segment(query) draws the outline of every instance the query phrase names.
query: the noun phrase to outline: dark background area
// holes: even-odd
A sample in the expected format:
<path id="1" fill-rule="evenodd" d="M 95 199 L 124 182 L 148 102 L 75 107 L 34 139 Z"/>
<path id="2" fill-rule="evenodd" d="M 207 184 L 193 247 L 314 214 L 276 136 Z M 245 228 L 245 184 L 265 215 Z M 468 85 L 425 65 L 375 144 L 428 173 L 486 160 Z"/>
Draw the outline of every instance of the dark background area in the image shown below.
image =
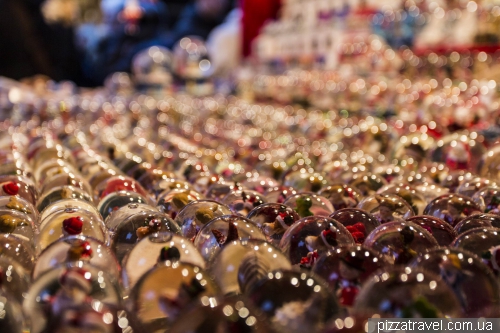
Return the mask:
<path id="1" fill-rule="evenodd" d="M 0 0 L 0 75 L 18 80 L 40 74 L 45 75 L 56 81 L 70 80 L 81 86 L 96 86 L 102 84 L 107 75 L 117 71 L 129 71 L 134 55 L 152 45 L 160 45 L 172 49 L 177 41 L 185 36 L 194 35 L 206 39 L 213 28 L 222 23 L 227 15 L 239 1 L 227 0 L 159 0 L 153 3 L 146 1 L 143 16 L 139 21 L 140 31 L 136 34 L 128 34 L 125 25 L 117 16 L 109 25 L 111 33 L 100 41 L 96 50 L 90 56 L 81 49 L 77 49 L 74 27 L 46 22 L 41 12 L 41 7 L 45 0 Z M 213 12 L 209 9 L 212 4 L 217 4 L 217 11 Z"/>
<path id="2" fill-rule="evenodd" d="M 79 57 L 73 42 L 73 28 L 56 25 L 46 25 L 40 10 L 43 0 L 0 0 L 0 74 L 14 79 L 20 79 L 38 74 L 46 75 L 55 80 L 73 80 L 80 84 L 84 83 L 80 66 Z"/>

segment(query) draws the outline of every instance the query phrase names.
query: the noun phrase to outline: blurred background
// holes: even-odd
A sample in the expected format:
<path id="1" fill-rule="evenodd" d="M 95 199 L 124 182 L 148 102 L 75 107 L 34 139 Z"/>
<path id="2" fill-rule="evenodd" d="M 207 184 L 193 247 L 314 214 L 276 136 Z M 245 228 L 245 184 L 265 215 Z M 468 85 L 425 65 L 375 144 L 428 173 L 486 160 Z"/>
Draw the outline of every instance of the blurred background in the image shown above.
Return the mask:
<path id="1" fill-rule="evenodd" d="M 298 68 L 335 69 L 339 63 L 346 63 L 345 56 L 359 53 L 349 51 L 349 47 L 360 46 L 360 41 L 377 36 L 383 44 L 407 58 L 403 53 L 410 49 L 425 62 L 436 64 L 439 56 L 452 56 L 451 61 L 444 64 L 451 73 L 451 64 L 467 62 L 472 53 L 493 55 L 499 52 L 500 30 L 500 4 L 498 0 L 471 1 L 467 0 L 0 0 L 0 75 L 19 80 L 41 74 L 55 81 L 72 81 L 78 86 L 90 87 L 102 85 L 106 77 L 115 72 L 131 72 L 134 56 L 154 45 L 173 51 L 180 44 L 184 50 L 189 43 L 180 43 L 184 37 L 196 37 L 206 51 L 210 64 L 210 75 L 217 77 L 234 75 L 241 64 L 250 64 L 254 71 L 259 65 L 268 67 L 263 72 L 283 73 L 288 69 Z M 488 80 L 499 71 L 493 69 L 490 63 L 486 72 Z"/>
<path id="2" fill-rule="evenodd" d="M 0 75 L 18 80 L 40 74 L 44 75 L 56 81 L 70 80 L 81 86 L 92 86 L 101 85 L 108 74 L 119 71 L 130 71 L 132 59 L 138 52 L 154 45 L 163 46 L 170 49 L 185 36 L 196 36 L 208 42 L 207 47 L 217 48 L 217 52 L 227 66 L 238 62 L 241 55 L 249 53 L 249 45 L 265 21 L 276 16 L 280 1 L 269 0 L 101 0 L 0 0 Z M 247 6 L 246 14 L 252 16 L 244 33 L 242 29 L 243 15 L 241 10 Z"/>

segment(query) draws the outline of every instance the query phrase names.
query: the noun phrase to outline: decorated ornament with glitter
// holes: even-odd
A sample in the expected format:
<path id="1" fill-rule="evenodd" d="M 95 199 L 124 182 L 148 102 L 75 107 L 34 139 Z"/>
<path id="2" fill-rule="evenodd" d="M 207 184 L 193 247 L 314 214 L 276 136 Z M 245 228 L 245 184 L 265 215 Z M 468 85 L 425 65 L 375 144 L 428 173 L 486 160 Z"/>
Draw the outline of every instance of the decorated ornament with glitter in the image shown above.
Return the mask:
<path id="1" fill-rule="evenodd" d="M 122 277 L 122 282 L 125 289 L 133 287 L 138 280 L 149 270 L 164 261 L 177 262 L 186 262 L 197 266 L 201 268 L 205 268 L 205 261 L 191 241 L 177 234 L 163 231 L 162 232 L 151 234 L 136 243 L 122 261 L 123 272 Z"/>
<path id="2" fill-rule="evenodd" d="M 281 270 L 272 271 L 256 285 L 249 296 L 253 304 L 265 313 L 276 330 L 295 333 L 302 332 L 311 332 L 323 328 L 326 322 L 338 315 L 339 307 L 336 298 L 321 278 L 305 272 L 301 272 Z"/>
<path id="3" fill-rule="evenodd" d="M 388 260 L 397 265 L 404 265 L 419 255 L 428 251 L 433 248 L 438 247 L 438 243 L 428 231 L 421 227 L 410 222 L 390 222 L 380 226 L 373 231 L 367 238 L 364 245 L 387 256 Z"/>
<path id="4" fill-rule="evenodd" d="M 130 204 L 148 204 L 148 200 L 140 194 L 135 192 L 123 191 L 119 191 L 117 192 L 113 192 L 108 195 L 99 201 L 97 208 L 99 212 L 103 218 L 105 220 L 115 212 L 121 208 Z"/>
<path id="5" fill-rule="evenodd" d="M 50 324 L 51 320 L 63 314 L 67 309 L 85 304 L 89 305 L 93 302 L 98 301 L 110 306 L 118 306 L 121 302 L 121 297 L 118 286 L 117 281 L 112 281 L 106 271 L 84 262 L 75 267 L 71 264 L 57 266 L 41 275 L 32 285 L 23 304 L 23 308 L 30 317 L 37 319 L 31 321 L 30 331 L 40 333 Z"/>
<path id="6" fill-rule="evenodd" d="M 352 306 L 361 286 L 371 274 L 378 270 L 389 266 L 389 262 L 380 254 L 372 250 L 359 245 L 352 246 L 342 246 L 325 253 L 319 258 L 313 268 L 313 272 L 327 281 L 332 289 L 336 291 L 339 298 L 340 303 L 345 306 Z"/>
<path id="7" fill-rule="evenodd" d="M 344 225 L 354 238 L 355 242 L 360 244 L 363 243 L 368 234 L 381 224 L 376 218 L 376 217 L 362 210 L 354 208 L 345 208 L 337 211 L 330 215 L 331 218 L 338 221 Z"/>
<path id="8" fill-rule="evenodd" d="M 116 281 L 120 279 L 120 268 L 113 252 L 103 243 L 93 238 L 82 235 L 74 235 L 61 238 L 50 245 L 39 255 L 35 266 L 32 271 L 32 277 L 35 281 L 39 276 L 61 265 L 78 262 L 86 263 L 106 271 L 110 278 Z"/>
<path id="9" fill-rule="evenodd" d="M 250 212 L 247 217 L 259 226 L 267 237 L 268 241 L 278 245 L 280 240 L 284 233 L 292 224 L 300 219 L 299 215 L 291 208 L 277 203 L 272 203 L 268 204 L 264 204 L 257 207 Z"/>
<path id="10" fill-rule="evenodd" d="M 228 194 L 222 201 L 225 204 L 236 214 L 247 216 L 250 211 L 259 206 L 267 202 L 263 195 L 256 191 L 246 190 L 239 190 Z"/>
<path id="11" fill-rule="evenodd" d="M 433 274 L 416 268 L 409 269 L 401 267 L 392 267 L 380 272 L 367 281 L 361 289 L 355 302 L 353 309 L 353 315 L 366 313 L 379 315 L 384 317 L 399 318 L 435 318 L 452 317 L 459 318 L 462 314 L 461 307 L 457 298 L 453 292 L 440 277 Z"/>
<path id="12" fill-rule="evenodd" d="M 119 211 L 126 210 L 124 213 L 130 213 L 130 215 L 117 219 L 113 218 L 113 221 L 108 221 L 107 226 L 110 232 L 110 248 L 116 253 L 117 259 L 121 262 L 129 252 L 133 249 L 135 245 L 143 239 L 153 234 L 160 232 L 170 232 L 176 234 L 180 234 L 180 227 L 168 216 L 150 208 L 139 207 L 136 209 L 130 209 L 126 206 L 117 211 L 116 216 L 126 215 Z"/>
<path id="13" fill-rule="evenodd" d="M 131 311 L 137 314 L 138 325 L 148 331 L 153 332 L 161 330 L 175 321 L 179 315 L 189 307 L 202 300 L 206 300 L 216 296 L 219 292 L 218 288 L 205 271 L 199 267 L 191 264 L 180 261 L 172 261 L 168 260 L 160 262 L 153 268 L 147 271 L 134 285 L 130 291 L 129 295 Z"/>
<path id="14" fill-rule="evenodd" d="M 18 169 L 19 173 L 16 172 L 15 175 L 0 175 L 0 183 L 1 191 L 0 191 L 2 195 L 16 195 L 23 198 L 32 204 L 35 205 L 38 197 L 38 193 L 35 186 L 34 182 L 28 177 L 22 176 L 23 171 Z"/>
<path id="15" fill-rule="evenodd" d="M 466 217 L 473 214 L 482 212 L 481 207 L 476 204 L 471 198 L 455 194 L 448 194 L 436 198 L 428 204 L 424 211 L 424 215 L 431 215 L 440 218 L 453 226 L 457 224 Z"/>
<path id="16" fill-rule="evenodd" d="M 481 207 L 485 207 L 484 213 L 500 215 L 500 189 L 497 187 L 484 187 L 472 195 L 472 200 L 476 203 Z"/>
<path id="17" fill-rule="evenodd" d="M 331 203 L 325 198 L 321 196 L 315 194 L 309 193 L 300 193 L 289 197 L 283 204 L 290 207 L 296 211 L 301 218 L 313 216 L 328 216 L 333 213 L 334 209 Z"/>
<path id="18" fill-rule="evenodd" d="M 419 225 L 431 233 L 438 243 L 442 246 L 446 246 L 450 245 L 453 240 L 458 236 L 457 232 L 449 224 L 442 220 L 438 218 L 431 216 L 415 216 L 406 220 Z"/>
<path id="19" fill-rule="evenodd" d="M 348 208 L 354 208 L 358 204 L 362 197 L 360 193 L 354 188 L 350 186 L 342 184 L 338 184 L 336 185 L 332 185 L 318 192 L 318 194 L 328 199 L 329 199 L 335 210 L 338 210 Z"/>
<path id="20" fill-rule="evenodd" d="M 254 286 L 271 271 L 277 269 L 291 269 L 291 265 L 285 256 L 276 248 L 272 245 L 261 240 L 251 240 L 235 241 L 227 245 L 213 258 L 209 264 L 209 273 L 220 286 L 222 290 L 223 294 L 241 293 L 250 294 Z"/>
<path id="21" fill-rule="evenodd" d="M 290 260 L 294 266 L 302 262 L 307 266 L 311 266 L 315 258 L 325 252 L 337 246 L 344 245 L 354 245 L 354 240 L 350 232 L 341 224 L 337 221 L 326 217 L 312 216 L 300 220 L 287 229 L 280 243 L 280 247 L 283 252 Z M 317 251 L 317 255 L 313 252 Z"/>
<path id="22" fill-rule="evenodd" d="M 180 211 L 190 203 L 194 201 L 202 199 L 202 195 L 197 192 L 191 190 L 179 189 L 174 189 L 172 190 L 166 190 L 158 196 L 158 200 L 156 206 L 162 212 L 167 214 L 174 219 Z"/>
<path id="23" fill-rule="evenodd" d="M 385 194 L 381 195 L 375 194 L 376 195 L 369 196 L 365 198 L 358 204 L 357 208 L 365 211 L 371 214 L 382 224 L 397 221 L 401 221 L 414 215 L 413 209 L 410 206 L 406 201 L 397 195 L 391 194 Z"/>
<path id="24" fill-rule="evenodd" d="M 500 257 L 496 254 L 498 247 L 500 244 L 500 229 L 489 227 L 487 228 L 476 228 L 465 232 L 458 236 L 451 245 L 451 247 L 467 250 L 475 254 L 479 257 L 497 274 L 500 274 L 497 270 L 498 264 L 496 261 Z"/>
<path id="25" fill-rule="evenodd" d="M 227 215 L 216 218 L 202 228 L 194 240 L 194 244 L 205 259 L 205 260 L 209 260 L 224 247 L 230 244 L 234 241 L 252 239 L 266 240 L 265 236 L 257 226 L 251 221 L 243 217 L 236 215 Z"/>
<path id="26" fill-rule="evenodd" d="M 199 201 L 194 201 L 185 206 L 176 216 L 175 220 L 181 228 L 182 235 L 192 240 L 197 235 L 201 228 L 215 218 L 225 215 L 231 215 L 231 210 L 226 205 L 210 200 L 197 200 Z"/>
<path id="27" fill-rule="evenodd" d="M 36 238 L 36 243 L 41 251 L 43 250 L 51 244 L 64 237 L 80 235 L 93 237 L 95 239 L 102 242 L 107 242 L 107 237 L 108 237 L 104 223 L 96 213 L 75 207 L 55 210 L 54 213 L 45 218 L 39 227 L 40 231 Z"/>
<path id="28" fill-rule="evenodd" d="M 37 202 L 36 208 L 40 213 L 49 206 L 57 202 L 61 201 L 65 199 L 76 199 L 86 201 L 89 203 L 93 203 L 92 197 L 84 191 L 78 188 L 71 186 L 61 186 L 52 189 L 41 196 Z"/>
<path id="29" fill-rule="evenodd" d="M 481 259 L 469 252 L 459 248 L 442 248 L 429 251 L 425 256 L 421 256 L 411 262 L 409 267 L 415 267 L 439 275 L 446 284 L 450 287 L 457 297 L 464 312 L 470 316 L 475 316 L 479 317 L 488 315 L 489 311 L 500 303 L 500 299 L 498 296 L 499 287 L 495 277 L 485 264 L 481 262 Z M 495 265 L 495 260 L 488 262 Z"/>

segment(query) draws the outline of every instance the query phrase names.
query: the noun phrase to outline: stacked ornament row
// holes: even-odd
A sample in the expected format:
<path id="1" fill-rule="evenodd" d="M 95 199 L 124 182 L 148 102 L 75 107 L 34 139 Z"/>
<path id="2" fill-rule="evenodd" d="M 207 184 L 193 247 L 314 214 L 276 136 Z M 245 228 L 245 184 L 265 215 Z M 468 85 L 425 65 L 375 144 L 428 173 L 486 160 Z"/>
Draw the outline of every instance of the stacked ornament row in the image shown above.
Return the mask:
<path id="1" fill-rule="evenodd" d="M 367 161 L 367 153 L 336 161 L 312 161 L 304 151 L 293 150 L 287 159 L 264 160 L 252 170 L 254 154 L 240 150 L 221 158 L 216 151 L 201 147 L 221 140 L 215 135 L 205 142 L 183 140 L 182 132 L 171 129 L 165 137 L 148 136 L 165 141 L 152 147 L 142 134 L 140 121 L 125 145 L 112 129 L 115 121 L 101 127 L 97 135 L 50 131 L 41 126 L 27 136 L 12 128 L 2 134 L 0 196 L 0 296 L 6 314 L 0 320 L 0 329 L 10 332 L 87 332 L 284 331 L 363 330 L 367 317 L 495 317 L 499 310 L 500 237 L 499 196 L 495 179 L 480 170 L 493 171 L 483 164 L 496 155 L 493 147 L 478 167 L 483 176 L 467 171 L 474 162 L 458 148 L 471 147 L 478 134 L 447 141 L 444 164 L 427 162 L 417 139 L 402 149 L 412 168 Z M 356 143 L 345 140 L 345 146 L 356 147 Z M 168 115 L 175 119 L 175 112 L 163 112 Z M 376 128 L 387 130 L 384 122 Z M 266 142 L 259 149 L 265 151 Z"/>

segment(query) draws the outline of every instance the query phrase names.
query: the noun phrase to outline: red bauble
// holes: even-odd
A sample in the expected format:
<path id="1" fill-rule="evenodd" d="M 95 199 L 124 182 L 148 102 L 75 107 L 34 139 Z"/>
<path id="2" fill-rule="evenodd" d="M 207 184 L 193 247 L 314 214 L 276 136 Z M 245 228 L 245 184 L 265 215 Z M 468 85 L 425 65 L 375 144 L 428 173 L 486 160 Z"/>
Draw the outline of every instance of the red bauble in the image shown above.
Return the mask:
<path id="1" fill-rule="evenodd" d="M 362 244 L 363 243 L 365 239 L 365 235 L 361 232 L 357 231 L 353 232 L 351 234 L 354 239 L 355 243 L 360 244 Z"/>
<path id="2" fill-rule="evenodd" d="M 81 233 L 82 232 L 83 224 L 83 219 L 80 217 L 70 217 L 72 218 L 65 219 L 63 222 L 63 227 L 64 231 L 70 235 L 77 235 Z"/>
<path id="3" fill-rule="evenodd" d="M 11 181 L 3 185 L 2 188 L 6 194 L 11 195 L 17 195 L 19 191 L 20 187 L 17 183 Z"/>
<path id="4" fill-rule="evenodd" d="M 91 257 L 93 252 L 91 246 L 89 242 L 85 241 L 86 242 L 83 242 L 81 246 L 83 251 L 82 252 L 81 257 L 85 258 L 89 258 Z"/>
<path id="5" fill-rule="evenodd" d="M 357 230 L 358 231 L 364 234 L 366 234 L 366 229 L 364 224 L 360 222 L 357 223 L 353 225 Z"/>

